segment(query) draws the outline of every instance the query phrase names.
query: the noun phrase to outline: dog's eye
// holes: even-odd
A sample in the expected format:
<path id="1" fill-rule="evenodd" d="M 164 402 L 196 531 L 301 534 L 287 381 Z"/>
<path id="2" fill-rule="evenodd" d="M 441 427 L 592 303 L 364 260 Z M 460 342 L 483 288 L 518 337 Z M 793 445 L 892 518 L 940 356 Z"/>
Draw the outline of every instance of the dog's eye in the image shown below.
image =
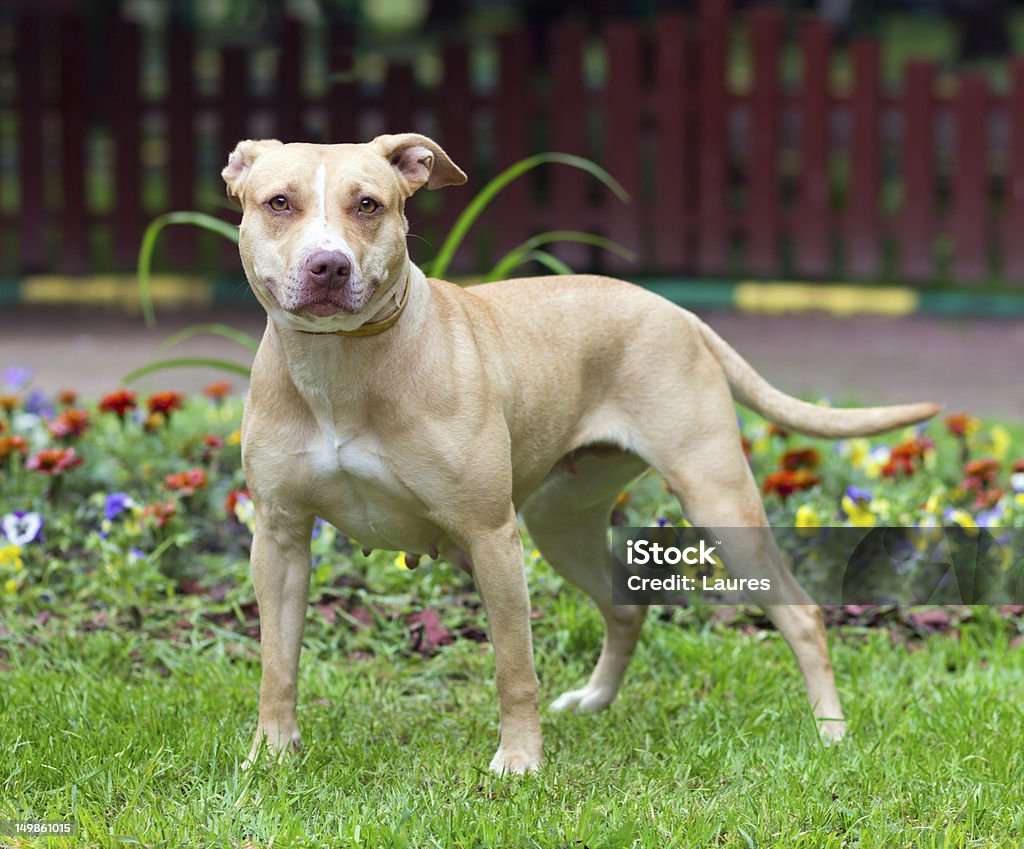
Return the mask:
<path id="1" fill-rule="evenodd" d="M 379 203 L 371 198 L 367 197 L 361 200 L 359 204 L 359 210 L 364 213 L 370 214 L 376 211 L 380 207 Z"/>
<path id="2" fill-rule="evenodd" d="M 273 211 L 278 212 L 282 212 L 289 209 L 289 203 L 286 197 L 281 194 L 270 199 L 268 204 Z"/>

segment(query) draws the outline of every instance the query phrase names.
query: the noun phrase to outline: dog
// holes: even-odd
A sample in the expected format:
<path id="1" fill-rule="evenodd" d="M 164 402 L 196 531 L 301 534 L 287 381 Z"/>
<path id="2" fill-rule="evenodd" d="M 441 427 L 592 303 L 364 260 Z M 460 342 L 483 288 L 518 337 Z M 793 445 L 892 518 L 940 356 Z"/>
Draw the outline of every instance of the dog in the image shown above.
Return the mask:
<path id="1" fill-rule="evenodd" d="M 242 207 L 239 247 L 244 271 L 269 320 L 253 365 L 242 429 L 243 468 L 256 512 L 250 564 L 260 612 L 262 672 L 257 730 L 248 764 L 265 748 L 279 758 L 302 742 L 296 719 L 297 671 L 308 596 L 311 529 L 319 516 L 365 547 L 443 556 L 471 572 L 486 612 L 495 657 L 500 741 L 489 768 L 501 774 L 537 770 L 543 755 L 519 514 L 547 562 L 594 599 L 605 621 L 603 649 L 587 684 L 554 700 L 552 710 L 599 711 L 615 699 L 644 621 L 645 608 L 613 605 L 607 532 L 611 509 L 621 489 L 650 466 L 664 478 L 695 526 L 766 527 L 768 519 L 742 448 L 732 397 L 775 423 L 807 435 L 838 438 L 874 434 L 925 420 L 941 409 L 930 403 L 855 409 L 824 408 L 794 399 L 771 386 L 720 337 L 695 315 L 629 282 L 588 275 L 509 280 L 466 288 L 426 277 L 408 257 L 405 202 L 415 191 L 462 184 L 467 177 L 431 138 L 409 133 L 379 136 L 368 143 L 327 145 L 249 140 L 238 143 L 222 173 L 229 196 Z M 820 736 L 828 744 L 846 733 L 820 611 L 795 583 L 773 543 L 762 540 L 729 568 L 769 578 L 803 603 L 767 607 L 767 613 L 795 653 Z"/>

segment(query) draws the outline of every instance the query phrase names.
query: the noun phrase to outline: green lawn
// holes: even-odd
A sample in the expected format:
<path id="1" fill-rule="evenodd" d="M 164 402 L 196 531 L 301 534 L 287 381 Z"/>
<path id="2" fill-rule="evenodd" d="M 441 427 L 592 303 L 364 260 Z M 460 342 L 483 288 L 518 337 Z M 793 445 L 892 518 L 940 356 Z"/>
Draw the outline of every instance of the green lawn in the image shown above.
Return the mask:
<path id="1" fill-rule="evenodd" d="M 307 748 L 293 762 L 273 769 L 240 770 L 254 728 L 258 680 L 254 639 L 178 622 L 177 642 L 126 626 L 85 632 L 52 618 L 46 625 L 8 617 L 7 655 L 0 665 L 0 817 L 72 818 L 80 825 L 78 837 L 50 840 L 46 846 L 210 846 L 606 847 L 617 846 L 941 847 L 1020 846 L 1024 828 L 1022 653 L 1009 645 L 1015 627 L 982 610 L 959 634 L 895 645 L 888 630 L 848 630 L 833 635 L 833 656 L 853 735 L 836 749 L 818 745 L 792 656 L 776 633 L 712 626 L 707 609 L 651 618 L 621 699 L 600 716 L 559 715 L 544 719 L 548 761 L 539 775 L 499 779 L 485 770 L 496 743 L 496 703 L 489 646 L 462 638 L 429 659 L 410 653 L 399 629 L 380 626 L 358 638 L 377 647 L 374 657 L 359 660 L 349 628 L 329 628 L 312 612 L 301 670 L 300 716 Z M 582 682 L 596 656 L 600 631 L 595 614 L 539 567 L 535 632 L 543 700 Z"/>

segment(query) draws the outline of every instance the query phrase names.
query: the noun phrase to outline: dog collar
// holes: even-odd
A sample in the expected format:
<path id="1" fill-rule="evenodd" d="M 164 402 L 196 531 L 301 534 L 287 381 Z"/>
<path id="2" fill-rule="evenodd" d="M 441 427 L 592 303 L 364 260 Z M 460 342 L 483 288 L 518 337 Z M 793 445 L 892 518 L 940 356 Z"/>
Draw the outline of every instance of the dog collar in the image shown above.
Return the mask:
<path id="1" fill-rule="evenodd" d="M 332 335 L 344 337 L 362 337 L 376 335 L 386 331 L 397 322 L 406 306 L 411 288 L 411 274 L 407 279 L 404 293 L 394 312 L 386 318 L 379 321 L 367 323 L 352 330 L 328 331 L 321 332 L 311 331 L 299 331 L 313 335 Z"/>

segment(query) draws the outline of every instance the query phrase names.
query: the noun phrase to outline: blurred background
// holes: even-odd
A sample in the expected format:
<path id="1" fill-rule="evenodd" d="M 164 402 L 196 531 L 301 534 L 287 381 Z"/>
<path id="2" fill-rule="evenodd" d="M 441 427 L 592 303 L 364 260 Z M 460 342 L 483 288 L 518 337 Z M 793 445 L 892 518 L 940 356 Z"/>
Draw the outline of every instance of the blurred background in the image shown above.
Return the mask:
<path id="1" fill-rule="evenodd" d="M 556 245 L 551 252 L 575 269 L 611 273 L 648 285 L 690 308 L 735 307 L 762 313 L 822 307 L 834 315 L 785 321 L 733 313 L 717 322 L 732 341 L 785 389 L 894 400 L 924 386 L 984 413 L 1024 414 L 1013 362 L 1024 349 L 1022 321 L 977 323 L 972 317 L 1024 317 L 1024 3 L 1013 0 L 787 0 L 648 0 L 550 3 L 501 0 L 10 0 L 0 5 L 0 363 L 35 360 L 44 384 L 106 388 L 156 347 L 138 326 L 68 314 L 68 305 L 138 308 L 133 271 L 145 225 L 168 210 L 202 210 L 237 224 L 218 174 L 240 138 L 361 142 L 383 132 L 420 131 L 436 138 L 470 177 L 468 186 L 417 194 L 409 208 L 414 260 L 431 260 L 455 218 L 492 175 L 528 155 L 549 149 L 583 155 L 607 168 L 632 195 L 627 204 L 584 173 L 555 165 L 536 170 L 498 195 L 455 257 L 451 273 L 470 280 L 523 240 L 549 229 L 586 231 L 610 237 L 636 253 L 631 261 L 586 245 Z M 195 227 L 171 227 L 157 244 L 158 294 L 166 304 L 199 308 L 190 318 L 240 322 L 257 334 L 260 321 L 233 244 Z M 923 311 L 946 319 L 863 323 L 843 316 L 863 311 L 903 316 Z M 779 290 L 778 280 L 811 284 L 811 290 Z M 864 285 L 830 300 L 840 283 Z"/>
<path id="2" fill-rule="evenodd" d="M 765 3 L 722 0 L 543 3 L 494 0 L 25 0 L 0 6 L 0 272 L 10 280 L 28 274 L 130 271 L 147 220 L 169 209 L 206 209 L 232 218 L 217 177 L 228 152 L 241 137 L 279 137 L 286 140 L 364 141 L 381 132 L 417 130 L 437 137 L 472 178 L 469 187 L 417 198 L 412 219 L 423 259 L 467 201 L 496 171 L 535 151 L 558 150 L 586 155 L 609 169 L 633 195 L 626 206 L 576 172 L 546 168 L 503 194 L 458 258 L 457 268 L 469 274 L 533 233 L 556 226 L 604 233 L 639 253 L 633 264 L 575 245 L 560 252 L 576 269 L 605 267 L 638 275 L 742 276 L 1007 285 L 1024 284 L 1024 215 L 1024 59 L 1024 4 L 1002 0 L 829 0 Z M 168 236 L 162 267 L 238 273 L 234 250 L 185 229 Z"/>

